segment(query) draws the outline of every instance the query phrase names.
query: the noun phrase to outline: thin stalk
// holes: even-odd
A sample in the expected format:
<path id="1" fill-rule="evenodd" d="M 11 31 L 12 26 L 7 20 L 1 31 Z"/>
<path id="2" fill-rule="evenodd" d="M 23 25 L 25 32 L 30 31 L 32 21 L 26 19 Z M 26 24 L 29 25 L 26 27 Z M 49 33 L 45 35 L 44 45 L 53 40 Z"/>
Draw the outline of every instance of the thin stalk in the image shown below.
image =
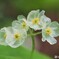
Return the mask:
<path id="1" fill-rule="evenodd" d="M 34 51 L 35 47 L 35 43 L 34 36 L 30 36 L 32 37 L 32 49 L 30 59 L 32 59 L 32 58 Z"/>
<path id="2" fill-rule="evenodd" d="M 41 34 L 41 32 L 38 32 L 31 35 L 35 36 L 39 34 Z"/>
<path id="3" fill-rule="evenodd" d="M 32 59 L 33 54 L 35 47 L 35 42 L 33 34 L 33 30 L 31 28 L 30 31 L 30 35 L 32 39 L 32 49 L 30 57 L 30 59 Z"/>
<path id="4" fill-rule="evenodd" d="M 37 33 L 28 34 L 28 36 L 35 36 L 41 34 L 41 32 L 37 32 Z"/>
<path id="5" fill-rule="evenodd" d="M 32 59 L 35 48 L 35 38 L 34 37 L 39 34 L 41 34 L 41 32 L 34 33 L 32 29 L 29 30 L 30 34 L 27 36 L 31 36 L 32 40 L 32 49 L 30 59 Z"/>

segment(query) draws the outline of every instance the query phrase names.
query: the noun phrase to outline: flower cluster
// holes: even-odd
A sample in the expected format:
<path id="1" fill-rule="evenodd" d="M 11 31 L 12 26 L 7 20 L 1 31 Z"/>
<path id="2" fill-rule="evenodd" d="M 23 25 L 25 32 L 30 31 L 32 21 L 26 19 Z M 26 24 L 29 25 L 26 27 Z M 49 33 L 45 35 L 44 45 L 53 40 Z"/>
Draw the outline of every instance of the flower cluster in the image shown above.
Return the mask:
<path id="1" fill-rule="evenodd" d="M 33 10 L 30 12 L 29 13 L 27 17 L 26 19 L 23 15 L 19 15 L 17 18 L 17 20 L 15 20 L 12 22 L 12 26 L 8 27 L 1 28 L 0 31 L 0 45 L 7 45 L 13 48 L 16 48 L 23 44 L 23 43 L 25 40 L 25 38 L 26 40 L 29 33 L 29 31 L 33 30 L 36 31 L 37 30 L 41 30 L 42 36 L 42 40 L 43 42 L 47 41 L 48 42 L 52 45 L 58 42 L 57 41 L 54 37 L 55 37 L 59 36 L 59 23 L 55 21 L 53 22 L 50 21 L 52 20 L 45 15 L 45 11 L 43 9 L 42 11 L 38 10 Z M 40 34 L 39 31 L 38 33 Z M 31 29 L 32 30 L 30 30 L 30 29 Z M 31 35 L 32 35 L 32 34 L 31 33 Z"/>

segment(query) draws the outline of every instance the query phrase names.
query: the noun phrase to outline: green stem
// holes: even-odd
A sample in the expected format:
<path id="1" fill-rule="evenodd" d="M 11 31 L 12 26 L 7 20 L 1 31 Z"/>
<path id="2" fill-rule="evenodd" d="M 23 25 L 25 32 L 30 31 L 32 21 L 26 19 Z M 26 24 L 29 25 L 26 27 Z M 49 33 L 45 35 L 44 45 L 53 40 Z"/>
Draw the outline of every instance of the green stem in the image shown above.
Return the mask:
<path id="1" fill-rule="evenodd" d="M 32 39 L 32 49 L 30 59 L 32 59 L 33 54 L 35 47 L 35 43 L 33 34 L 33 30 L 31 28 L 30 30 L 30 35 Z"/>
<path id="2" fill-rule="evenodd" d="M 31 35 L 35 36 L 39 34 L 41 34 L 41 32 L 38 32 Z"/>
<path id="3" fill-rule="evenodd" d="M 30 29 L 29 32 L 30 32 L 29 36 L 31 36 L 32 40 L 32 49 L 30 59 L 32 59 L 34 50 L 35 48 L 35 40 L 34 36 L 39 35 L 37 34 L 41 34 L 41 32 L 34 33 L 32 29 Z"/>
<path id="4" fill-rule="evenodd" d="M 35 36 L 41 34 L 41 32 L 37 32 L 37 33 L 28 34 L 28 36 Z"/>
<path id="5" fill-rule="evenodd" d="M 31 54 L 30 59 L 32 59 L 33 54 L 35 47 L 35 43 L 34 36 L 30 36 L 32 37 L 32 50 Z"/>

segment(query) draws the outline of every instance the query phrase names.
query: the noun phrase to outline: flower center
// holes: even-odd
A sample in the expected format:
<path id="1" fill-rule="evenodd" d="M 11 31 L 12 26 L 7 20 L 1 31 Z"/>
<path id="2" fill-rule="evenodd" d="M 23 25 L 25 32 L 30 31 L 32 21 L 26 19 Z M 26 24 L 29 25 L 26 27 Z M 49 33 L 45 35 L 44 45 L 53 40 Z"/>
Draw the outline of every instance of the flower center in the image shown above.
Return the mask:
<path id="1" fill-rule="evenodd" d="M 14 37 L 16 40 L 20 39 L 21 35 L 22 34 L 17 33 L 15 35 L 14 33 Z"/>
<path id="2" fill-rule="evenodd" d="M 22 22 L 22 28 L 26 28 L 26 23 L 24 22 Z"/>
<path id="3" fill-rule="evenodd" d="M 7 35 L 5 33 L 4 35 L 4 39 L 6 39 Z"/>
<path id="4" fill-rule="evenodd" d="M 39 18 L 34 18 L 32 21 L 33 24 L 39 24 Z"/>
<path id="5" fill-rule="evenodd" d="M 49 26 L 48 29 L 47 27 L 45 31 L 46 33 L 46 34 L 50 35 L 52 32 L 52 30 Z"/>

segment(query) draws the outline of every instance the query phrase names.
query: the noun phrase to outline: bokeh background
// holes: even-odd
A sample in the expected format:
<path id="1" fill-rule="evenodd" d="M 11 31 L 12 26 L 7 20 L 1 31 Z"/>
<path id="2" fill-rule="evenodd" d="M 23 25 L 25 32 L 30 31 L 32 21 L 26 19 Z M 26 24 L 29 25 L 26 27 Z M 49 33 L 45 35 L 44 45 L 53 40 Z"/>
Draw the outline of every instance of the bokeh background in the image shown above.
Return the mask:
<path id="1" fill-rule="evenodd" d="M 46 11 L 46 15 L 52 19 L 52 21 L 58 21 L 59 22 L 59 0 L 0 0 L 0 28 L 4 27 L 4 26 L 10 26 L 11 25 L 11 23 L 13 20 L 16 20 L 18 15 L 24 15 L 25 17 L 27 17 L 29 11 L 30 12 L 30 11 L 35 9 L 36 10 L 36 9 L 45 10 Z M 44 43 L 41 41 L 41 35 L 36 36 L 36 40 L 35 40 L 36 41 L 35 43 L 36 43 L 36 50 L 38 50 L 38 52 L 41 52 L 44 53 L 46 55 L 50 56 L 50 57 L 53 57 L 53 59 L 54 59 L 54 57 L 55 55 L 59 56 L 59 40 L 58 40 L 59 39 L 59 37 L 58 38 L 56 38 L 58 40 L 58 43 L 52 46 L 46 42 Z M 30 43 L 31 43 L 31 41 L 27 41 L 28 42 L 27 44 L 24 45 L 28 45 L 30 47 Z M 29 44 L 28 43 L 29 43 Z"/>

